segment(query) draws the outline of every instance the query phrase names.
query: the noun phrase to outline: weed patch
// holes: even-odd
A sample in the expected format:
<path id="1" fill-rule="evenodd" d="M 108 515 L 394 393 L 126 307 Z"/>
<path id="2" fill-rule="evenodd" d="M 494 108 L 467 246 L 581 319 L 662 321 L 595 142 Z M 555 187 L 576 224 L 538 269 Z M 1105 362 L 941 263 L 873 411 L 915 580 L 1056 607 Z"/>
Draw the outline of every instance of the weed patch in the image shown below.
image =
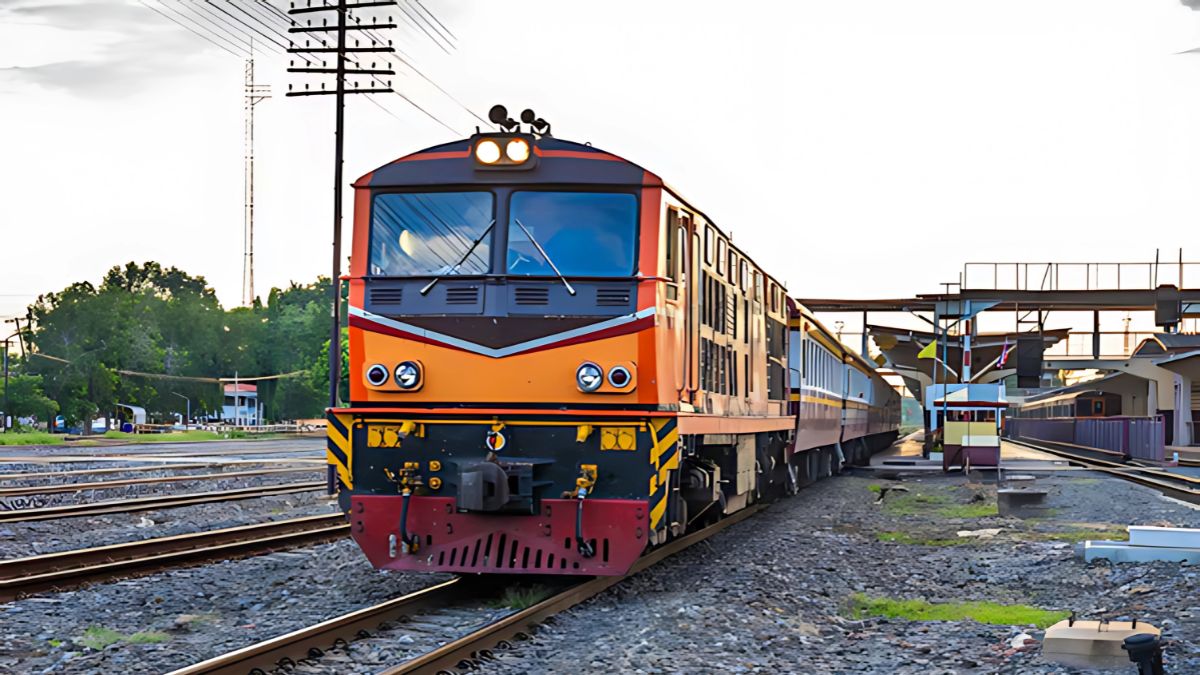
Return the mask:
<path id="1" fill-rule="evenodd" d="M 155 631 L 137 632 L 127 635 L 103 626 L 91 626 L 85 630 L 83 636 L 77 640 L 78 644 L 99 651 L 121 642 L 134 645 L 157 644 L 168 641 L 171 637 L 164 633 Z"/>
<path id="2" fill-rule="evenodd" d="M 540 584 L 525 587 L 519 586 L 511 586 L 505 589 L 503 594 L 487 603 L 488 607 L 499 608 L 507 608 L 518 610 L 527 608 L 545 599 L 551 595 L 551 589 Z"/>
<path id="3" fill-rule="evenodd" d="M 904 516 L 927 515 L 936 518 L 973 519 L 998 515 L 998 508 L 994 500 L 988 500 L 962 504 L 950 495 L 942 492 L 915 492 L 913 493 L 902 493 L 886 498 L 883 505 L 886 513 L 896 516 Z"/>
<path id="4" fill-rule="evenodd" d="M 877 533 L 876 537 L 878 541 L 883 542 L 896 543 L 908 545 L 933 546 L 949 546 L 964 545 L 972 543 L 972 540 L 968 538 L 927 538 L 913 535 L 905 532 L 893 531 L 886 531 Z"/>
<path id="5" fill-rule="evenodd" d="M 956 621 L 973 620 L 980 623 L 996 625 L 1035 625 L 1041 629 L 1069 616 L 1069 612 L 1042 609 L 1025 605 L 1005 605 L 985 601 L 933 603 L 922 600 L 902 600 L 868 596 L 859 592 L 849 597 L 849 614 L 852 618 L 859 619 L 869 616 L 906 619 L 918 621 Z"/>

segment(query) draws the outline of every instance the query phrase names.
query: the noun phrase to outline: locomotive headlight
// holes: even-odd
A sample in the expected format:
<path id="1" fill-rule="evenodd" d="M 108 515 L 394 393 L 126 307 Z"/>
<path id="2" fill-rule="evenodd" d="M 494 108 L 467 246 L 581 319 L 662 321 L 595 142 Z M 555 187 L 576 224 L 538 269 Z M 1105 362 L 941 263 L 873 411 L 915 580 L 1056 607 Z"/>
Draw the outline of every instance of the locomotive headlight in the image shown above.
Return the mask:
<path id="1" fill-rule="evenodd" d="M 401 388 L 407 390 L 411 390 L 417 387 L 421 381 L 421 370 L 419 365 L 412 361 L 405 361 L 398 365 L 395 370 L 395 380 L 397 385 Z"/>
<path id="2" fill-rule="evenodd" d="M 384 366 L 380 364 L 374 364 L 367 369 L 365 377 L 368 383 L 373 386 L 378 387 L 382 386 L 387 382 L 389 375 L 388 369 Z"/>
<path id="3" fill-rule="evenodd" d="M 524 162 L 529 158 L 530 150 L 529 144 L 523 139 L 519 138 L 511 139 L 506 145 L 505 152 L 508 159 L 513 162 L 518 163 Z"/>
<path id="4" fill-rule="evenodd" d="M 596 364 L 589 362 L 585 362 L 579 366 L 576 372 L 576 380 L 578 388 L 583 392 L 588 393 L 596 391 L 602 384 L 604 380 L 604 375 L 602 369 Z"/>
<path id="5" fill-rule="evenodd" d="M 496 141 L 489 139 L 484 139 L 476 145 L 475 152 L 476 159 L 481 163 L 491 165 L 499 161 L 501 157 L 501 150 L 499 145 Z"/>

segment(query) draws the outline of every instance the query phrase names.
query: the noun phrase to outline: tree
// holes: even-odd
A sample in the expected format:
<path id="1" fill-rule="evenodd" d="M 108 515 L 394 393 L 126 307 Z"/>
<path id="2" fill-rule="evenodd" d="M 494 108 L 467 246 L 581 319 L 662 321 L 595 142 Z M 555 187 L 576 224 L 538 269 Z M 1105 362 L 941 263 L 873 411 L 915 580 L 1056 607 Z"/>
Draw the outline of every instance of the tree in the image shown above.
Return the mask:
<path id="1" fill-rule="evenodd" d="M 59 405 L 43 393 L 41 376 L 35 375 L 10 375 L 7 392 L 4 387 L 4 381 L 0 378 L 0 401 L 7 400 L 9 407 L 7 414 L 15 418 L 34 416 L 41 421 L 51 420 L 58 413 Z"/>

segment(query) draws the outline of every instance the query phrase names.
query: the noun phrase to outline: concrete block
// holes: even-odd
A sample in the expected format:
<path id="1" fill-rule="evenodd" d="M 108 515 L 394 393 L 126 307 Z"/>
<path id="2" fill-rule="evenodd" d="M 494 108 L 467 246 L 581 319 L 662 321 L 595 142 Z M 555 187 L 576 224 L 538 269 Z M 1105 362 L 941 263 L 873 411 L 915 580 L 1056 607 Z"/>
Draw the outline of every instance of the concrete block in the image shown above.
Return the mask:
<path id="1" fill-rule="evenodd" d="M 1147 526 L 1130 526 L 1128 530 L 1130 534 L 1130 545 L 1182 548 L 1200 548 L 1200 529 L 1178 528 Z"/>
<path id="2" fill-rule="evenodd" d="M 1044 515 L 1047 509 L 1044 503 L 1048 494 L 1046 490 L 1019 488 L 1004 488 L 997 491 L 999 515 L 1009 517 L 1026 518 Z"/>
<path id="3" fill-rule="evenodd" d="M 1093 541 L 1084 541 L 1079 547 L 1078 552 L 1085 561 L 1104 558 L 1114 562 L 1145 562 L 1162 561 L 1185 562 L 1192 564 L 1200 563 L 1200 548 L 1183 548 L 1134 546 L 1126 542 L 1097 540 Z"/>

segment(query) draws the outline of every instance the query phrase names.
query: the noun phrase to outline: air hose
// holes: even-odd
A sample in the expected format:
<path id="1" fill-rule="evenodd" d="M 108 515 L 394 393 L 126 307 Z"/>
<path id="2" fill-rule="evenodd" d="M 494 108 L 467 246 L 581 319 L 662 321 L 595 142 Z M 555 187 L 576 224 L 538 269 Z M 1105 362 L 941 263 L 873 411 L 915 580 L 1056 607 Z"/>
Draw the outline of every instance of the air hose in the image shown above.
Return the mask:
<path id="1" fill-rule="evenodd" d="M 420 540 L 414 535 L 410 537 L 407 531 L 407 519 L 411 494 L 411 490 L 406 487 L 402 493 L 402 506 L 400 518 L 400 531 L 401 549 L 403 553 L 411 553 L 416 552 Z"/>
<path id="2" fill-rule="evenodd" d="M 578 550 L 581 556 L 585 558 L 590 558 L 595 555 L 595 551 L 592 545 L 583 536 L 583 514 L 584 500 L 587 494 L 587 488 L 580 486 L 578 493 L 578 500 L 576 522 L 576 538 Z"/>

